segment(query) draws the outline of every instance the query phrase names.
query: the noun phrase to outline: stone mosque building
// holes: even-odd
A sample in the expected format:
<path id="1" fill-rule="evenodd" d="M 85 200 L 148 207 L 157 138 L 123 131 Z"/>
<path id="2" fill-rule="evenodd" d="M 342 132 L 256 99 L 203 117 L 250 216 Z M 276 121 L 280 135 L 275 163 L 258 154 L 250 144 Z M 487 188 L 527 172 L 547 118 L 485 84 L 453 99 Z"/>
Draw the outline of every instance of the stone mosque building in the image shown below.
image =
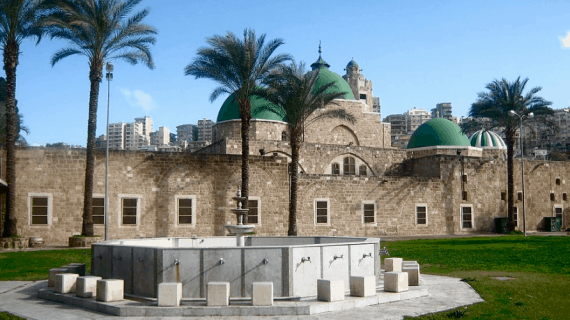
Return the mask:
<path id="1" fill-rule="evenodd" d="M 440 118 L 429 121 L 415 131 L 406 149 L 390 148 L 390 124 L 381 122 L 379 99 L 373 97 L 372 82 L 364 78 L 357 63 L 352 59 L 346 66 L 346 74 L 341 77 L 320 56 L 311 66 L 320 76 L 316 86 L 335 81 L 334 90 L 345 93 L 334 108 L 343 107 L 357 118 L 355 125 L 331 118 L 314 123 L 306 129 L 304 142 L 301 149 L 297 221 L 299 235 L 365 236 L 488 233 L 495 231 L 494 218 L 507 216 L 507 170 L 504 144 L 497 135 L 482 131 L 475 134 L 470 141 L 453 122 Z M 176 236 L 226 236 L 225 224 L 234 223 L 234 197 L 241 182 L 241 150 L 240 123 L 237 103 L 230 95 L 221 106 L 213 133 L 213 144 L 195 153 L 179 153 L 111 150 L 109 164 L 109 235 L 111 239 Z M 85 151 L 78 149 L 29 148 L 17 150 L 17 197 L 16 208 L 19 234 L 24 237 L 41 236 L 50 244 L 65 244 L 68 237 L 81 232 Z M 250 138 L 250 223 L 255 224 L 256 235 L 287 235 L 288 218 L 290 145 L 286 121 L 273 114 L 259 110 L 265 101 L 253 98 Z M 565 162 L 525 161 L 526 226 L 529 231 L 544 230 L 546 217 L 563 216 L 564 228 L 569 227 L 570 217 L 567 212 L 570 187 L 570 166 Z M 99 151 L 96 156 L 93 210 L 96 234 L 104 235 L 105 154 Z M 515 207 L 522 213 L 522 197 L 520 160 L 515 160 Z M 517 215 L 518 229 L 523 229 L 522 215 Z"/>

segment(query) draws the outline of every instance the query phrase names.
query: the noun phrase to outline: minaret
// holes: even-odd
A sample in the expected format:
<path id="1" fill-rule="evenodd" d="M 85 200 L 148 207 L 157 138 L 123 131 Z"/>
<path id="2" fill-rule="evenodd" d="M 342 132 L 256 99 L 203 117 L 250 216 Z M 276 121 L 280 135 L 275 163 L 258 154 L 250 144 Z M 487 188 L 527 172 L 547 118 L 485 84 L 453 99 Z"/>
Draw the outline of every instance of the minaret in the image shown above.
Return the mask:
<path id="1" fill-rule="evenodd" d="M 349 85 L 356 100 L 359 100 L 365 103 L 370 109 L 370 111 L 374 111 L 374 99 L 372 89 L 372 81 L 365 78 L 363 74 L 360 74 L 362 70 L 353 58 L 351 60 L 347 65 L 345 69 L 346 73 L 343 78 Z M 377 109 L 379 109 L 379 101 L 378 105 Z"/>

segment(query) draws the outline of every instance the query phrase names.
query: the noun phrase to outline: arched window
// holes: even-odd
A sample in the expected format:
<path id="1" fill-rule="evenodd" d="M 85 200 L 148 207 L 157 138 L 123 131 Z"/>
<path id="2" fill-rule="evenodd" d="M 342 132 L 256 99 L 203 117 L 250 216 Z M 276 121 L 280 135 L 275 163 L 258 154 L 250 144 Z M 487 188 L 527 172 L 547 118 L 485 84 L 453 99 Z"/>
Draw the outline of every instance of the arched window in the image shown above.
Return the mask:
<path id="1" fill-rule="evenodd" d="M 337 163 L 332 163 L 332 169 L 331 171 L 333 175 L 339 175 L 340 173 L 340 165 Z"/>
<path id="2" fill-rule="evenodd" d="M 288 132 L 284 131 L 282 133 L 282 141 L 287 141 L 287 133 Z"/>
<path id="3" fill-rule="evenodd" d="M 352 157 L 345 157 L 343 162 L 344 166 L 343 171 L 345 176 L 346 175 L 355 175 L 355 159 Z"/>
<path id="4" fill-rule="evenodd" d="M 366 176 L 367 174 L 367 169 L 366 165 L 360 165 L 359 168 L 359 175 L 362 176 Z"/>

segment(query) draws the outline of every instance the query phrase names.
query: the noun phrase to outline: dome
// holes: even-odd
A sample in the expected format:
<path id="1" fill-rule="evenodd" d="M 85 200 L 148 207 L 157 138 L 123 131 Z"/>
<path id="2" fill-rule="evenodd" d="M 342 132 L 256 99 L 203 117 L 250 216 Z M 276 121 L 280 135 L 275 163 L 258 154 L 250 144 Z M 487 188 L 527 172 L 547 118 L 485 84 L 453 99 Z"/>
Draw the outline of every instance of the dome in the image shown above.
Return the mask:
<path id="1" fill-rule="evenodd" d="M 347 82 L 339 75 L 329 70 L 330 65 L 323 60 L 321 56 L 322 49 L 319 44 L 319 56 L 318 60 L 311 65 L 312 71 L 316 70 L 319 72 L 319 76 L 315 84 L 315 88 L 317 89 L 326 84 L 333 82 L 335 82 L 335 84 L 324 92 L 328 93 L 339 92 L 343 92 L 344 94 L 343 98 L 355 100 L 352 90 Z"/>
<path id="2" fill-rule="evenodd" d="M 269 104 L 269 101 L 259 97 L 255 96 L 250 98 L 251 104 L 251 109 L 252 119 L 270 120 L 277 121 L 281 121 L 285 122 L 284 118 L 277 114 L 268 110 L 259 110 L 263 107 Z M 239 106 L 237 101 L 234 97 L 234 93 L 225 100 L 220 109 L 217 118 L 217 122 L 232 120 L 240 120 Z"/>
<path id="3" fill-rule="evenodd" d="M 435 146 L 471 146 L 470 142 L 466 135 L 462 132 L 458 125 L 449 120 L 442 118 L 435 118 L 426 122 L 416 129 L 417 130 L 413 133 L 407 146 L 408 149 Z"/>
<path id="4" fill-rule="evenodd" d="M 354 67 L 352 66 L 358 67 L 359 67 L 359 66 L 356 61 L 355 62 L 353 58 L 347 65 L 346 68 L 348 69 L 350 67 Z"/>
<path id="5" fill-rule="evenodd" d="M 482 129 L 474 133 L 470 138 L 471 146 L 485 148 L 496 148 L 500 149 L 505 150 L 507 149 L 506 145 L 502 138 L 496 133 L 491 131 L 487 131 Z"/>

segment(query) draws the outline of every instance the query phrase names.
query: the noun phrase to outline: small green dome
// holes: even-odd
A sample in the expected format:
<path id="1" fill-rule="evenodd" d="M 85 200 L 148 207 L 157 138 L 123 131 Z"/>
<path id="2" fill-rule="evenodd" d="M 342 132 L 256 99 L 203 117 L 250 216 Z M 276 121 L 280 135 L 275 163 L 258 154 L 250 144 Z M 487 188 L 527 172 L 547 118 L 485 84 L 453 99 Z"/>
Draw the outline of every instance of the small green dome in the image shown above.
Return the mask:
<path id="1" fill-rule="evenodd" d="M 470 138 L 471 145 L 475 147 L 486 148 L 496 148 L 506 150 L 507 148 L 506 144 L 503 140 L 498 134 L 494 132 L 481 129 L 473 134 Z"/>
<path id="2" fill-rule="evenodd" d="M 352 90 L 347 82 L 339 75 L 329 70 L 330 65 L 323 60 L 319 54 L 319 59 L 315 63 L 311 64 L 312 70 L 319 72 L 319 76 L 315 84 L 315 89 L 319 88 L 323 85 L 333 82 L 336 83 L 324 92 L 328 93 L 339 92 L 343 92 L 344 94 L 343 98 L 355 100 Z"/>
<path id="3" fill-rule="evenodd" d="M 281 121 L 285 122 L 284 118 L 268 110 L 261 110 L 261 108 L 270 104 L 267 100 L 256 96 L 250 97 L 251 105 L 251 111 L 252 119 L 259 119 L 266 120 Z M 240 119 L 239 107 L 238 103 L 236 99 L 234 99 L 234 93 L 225 100 L 218 113 L 217 122 Z"/>
<path id="4" fill-rule="evenodd" d="M 442 118 L 436 118 L 426 122 L 416 129 L 416 130 L 412 135 L 406 149 L 416 148 L 445 145 L 448 146 L 471 146 L 470 142 L 466 135 L 462 132 L 458 125 L 449 120 Z"/>

